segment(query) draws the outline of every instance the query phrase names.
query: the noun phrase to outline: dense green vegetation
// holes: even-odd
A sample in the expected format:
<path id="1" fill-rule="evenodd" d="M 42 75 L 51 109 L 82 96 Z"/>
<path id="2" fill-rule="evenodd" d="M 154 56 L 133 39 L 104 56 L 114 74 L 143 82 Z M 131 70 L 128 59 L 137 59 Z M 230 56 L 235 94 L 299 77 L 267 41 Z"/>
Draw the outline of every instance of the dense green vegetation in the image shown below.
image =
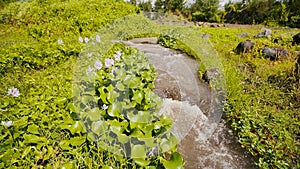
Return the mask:
<path id="1" fill-rule="evenodd" d="M 272 26 L 281 26 L 300 27 L 300 12 L 299 8 L 300 4 L 300 0 L 284 0 L 280 1 L 276 0 L 246 0 L 234 2 L 230 1 L 229 3 L 225 4 L 225 8 L 220 8 L 219 4 L 220 0 L 197 0 L 191 5 L 187 5 L 184 0 L 157 0 L 154 7 L 152 7 L 150 2 L 142 2 L 138 4 L 144 11 L 152 11 L 164 13 L 173 13 L 177 15 L 183 15 L 188 19 L 192 21 L 216 22 L 223 23 L 255 24 L 262 24 Z M 136 0 L 132 0 L 131 3 L 136 4 Z"/>
<path id="2" fill-rule="evenodd" d="M 289 58 L 282 58 L 277 61 L 271 61 L 268 59 L 263 59 L 259 51 L 264 45 L 275 46 L 279 45 L 272 43 L 271 39 L 254 39 L 255 45 L 254 51 L 243 56 L 234 54 L 232 51 L 239 41 L 245 40 L 247 38 L 238 38 L 237 34 L 242 32 L 238 29 L 229 29 L 220 28 L 213 30 L 204 29 L 203 31 L 212 34 L 211 40 L 215 47 L 219 52 L 223 59 L 223 65 L 226 66 L 228 97 L 227 106 L 225 111 L 232 128 L 238 133 L 240 143 L 253 155 L 258 157 L 258 165 L 263 168 L 299 168 L 300 163 L 299 160 L 300 155 L 299 144 L 299 114 L 300 110 L 299 99 L 300 92 L 293 73 L 295 65 L 296 54 L 293 52 L 300 47 L 291 46 L 291 37 L 286 33 L 290 31 L 278 30 L 273 36 L 285 35 L 286 39 L 280 42 L 282 47 L 289 50 L 290 54 Z M 245 31 L 249 32 L 250 36 L 255 34 L 260 30 L 246 29 Z"/>
<path id="3" fill-rule="evenodd" d="M 0 97 L 0 168 L 17 168 L 25 166 L 29 168 L 57 168 L 62 166 L 66 168 L 137 168 L 144 166 L 151 168 L 170 168 L 183 167 L 182 158 L 176 150 L 177 140 L 171 135 L 159 135 L 169 130 L 172 122 L 167 117 L 159 118 L 148 113 L 157 110 L 161 100 L 151 92 L 156 72 L 147 62 L 143 55 L 134 49 L 127 48 L 122 45 L 105 46 L 103 42 L 110 38 L 100 34 L 101 40 L 94 33 L 111 21 L 124 27 L 107 26 L 104 30 L 113 34 L 120 39 L 148 36 L 158 36 L 160 44 L 172 48 L 179 49 L 205 63 L 205 67 L 198 68 L 201 72 L 221 61 L 201 56 L 202 50 L 193 38 L 206 33 L 211 34 L 210 40 L 220 56 L 226 77 L 227 96 L 225 110 L 227 121 L 238 136 L 240 144 L 257 159 L 257 164 L 262 168 L 300 168 L 299 131 L 300 93 L 293 73 L 296 56 L 295 51 L 300 49 L 299 46 L 292 46 L 290 30 L 277 30 L 270 38 L 254 39 L 255 47 L 252 52 L 242 55 L 237 55 L 233 51 L 239 42 L 250 37 L 241 38 L 236 35 L 245 31 L 252 37 L 262 30 L 255 29 L 223 28 L 203 28 L 193 27 L 188 29 L 180 27 L 158 26 L 139 15 L 130 20 L 133 26 L 127 31 L 126 19 L 115 20 L 129 14 L 140 13 L 137 7 L 115 0 L 76 0 L 62 1 L 54 0 L 44 1 L 35 0 L 28 2 L 7 3 L 1 7 L 0 24 Z M 88 86 L 93 85 L 87 78 L 76 82 L 85 93 L 74 99 L 74 74 L 77 69 L 73 69 L 80 57 L 85 64 L 89 59 L 86 54 L 99 57 L 102 64 L 95 77 L 97 91 L 108 92 L 96 92 Z M 272 46 L 280 46 L 290 51 L 290 57 L 273 61 L 262 58 L 259 49 L 265 45 Z M 157 156 L 147 156 L 154 142 L 143 140 L 143 138 L 156 137 L 160 144 L 158 149 L 164 153 Z M 102 136 L 98 131 L 107 131 L 107 128 L 98 128 L 100 122 L 104 122 L 114 130 Z M 100 121 L 97 112 L 91 111 L 88 106 L 96 104 L 101 108 L 99 113 L 103 116 Z M 128 139 L 132 141 L 130 148 L 132 155 L 122 150 L 122 145 L 128 143 Z M 115 59 L 112 65 L 105 67 L 106 59 Z M 119 107 L 124 107 L 128 113 L 121 114 Z M 282 37 L 278 44 L 272 42 L 278 36 Z M 134 76 L 133 81 L 126 79 L 123 75 Z M 90 45 L 96 44 L 96 50 L 91 51 Z M 121 52 L 119 61 L 114 55 Z M 85 105 L 78 105 L 75 101 L 82 101 Z M 95 73 L 96 66 L 88 73 Z M 131 156 L 139 158 L 124 158 L 124 156 Z M 224 87 L 224 84 L 212 84 L 218 86 Z M 115 150 L 109 149 L 113 143 Z M 181 10 L 171 9 L 175 13 Z M 120 68 L 113 71 L 113 66 Z M 204 20 L 215 21 L 208 19 L 205 15 Z M 102 142 L 108 139 L 112 142 Z M 106 54 L 102 56 L 100 50 Z M 143 85 L 137 86 L 140 81 Z M 87 63 L 95 63 L 94 60 Z M 86 75 L 86 69 L 82 72 Z M 117 76 L 111 73 L 115 71 Z M 149 125 L 144 124 L 151 121 Z M 96 140 L 102 144 L 97 144 Z"/>
<path id="4" fill-rule="evenodd" d="M 109 52 L 95 63 L 93 72 L 98 74 L 96 86 L 97 91 L 104 90 L 93 97 L 85 93 L 79 96 L 74 94 L 74 73 L 73 68 L 78 62 L 78 57 L 82 57 L 82 51 L 90 44 L 101 43 L 100 48 L 104 45 L 105 37 L 95 36 L 95 32 L 108 23 L 126 15 L 138 13 L 139 9 L 134 6 L 119 1 L 93 0 L 71 1 L 43 1 L 33 0 L 35 1 L 8 3 L 1 11 L 1 40 L 0 61 L 1 65 L 0 118 L 1 123 L 0 130 L 0 168 L 18 168 L 22 167 L 35 168 L 138 168 L 143 165 L 149 168 L 180 168 L 184 165 L 181 156 L 176 150 L 177 143 L 176 138 L 168 133 L 172 122 L 169 118 L 149 114 L 157 109 L 161 101 L 151 90 L 155 76 L 155 70 L 143 59 L 143 55 L 134 50 L 120 45 L 111 48 Z M 129 152 L 118 152 L 110 149 L 123 145 L 110 142 L 104 143 L 114 138 L 122 144 L 130 144 Z M 106 61 L 120 51 L 120 56 L 109 69 Z M 121 75 L 129 76 L 144 82 L 144 86 L 133 86 L 139 84 L 129 78 L 120 80 Z M 94 110 L 86 109 L 92 105 L 98 104 L 102 111 L 98 114 Z M 119 67 L 115 71 L 119 76 L 112 80 L 110 72 L 113 66 Z M 100 131 L 110 131 L 107 129 L 101 130 L 105 123 L 108 124 L 111 131 L 104 137 Z M 156 142 L 159 154 L 149 154 Z M 121 101 L 123 96 L 116 95 L 117 91 L 126 95 L 129 99 Z M 127 109 L 128 113 L 121 116 L 120 106 Z M 89 83 L 81 78 L 79 84 L 84 86 Z M 159 140 L 146 140 L 152 136 Z M 134 64 L 132 59 L 141 61 Z M 112 88 L 112 84 L 117 85 L 116 89 Z M 76 101 L 81 101 L 79 108 Z M 90 101 L 100 97 L 96 102 Z M 100 119 L 99 115 L 106 118 Z M 93 86 L 93 82 L 89 84 Z M 81 111 L 85 111 L 84 115 Z"/>
<path id="5" fill-rule="evenodd" d="M 295 50 L 299 50 L 299 47 L 290 45 L 292 39 L 287 30 L 277 30 L 273 37 L 281 35 L 285 37 L 280 43 L 284 48 L 289 50 L 290 54 L 289 58 L 282 58 L 277 61 L 272 61 L 262 58 L 261 54 L 259 50 L 266 45 L 271 46 L 278 46 L 278 44 L 273 43 L 271 39 L 267 38 L 259 39 L 253 39 L 255 42 L 255 47 L 252 52 L 241 55 L 235 54 L 234 50 L 238 43 L 250 37 L 239 38 L 237 35 L 245 31 L 254 36 L 260 31 L 259 29 L 217 28 L 201 28 L 202 31 L 211 35 L 210 40 L 220 55 L 226 76 L 226 84 L 227 98 L 224 109 L 228 121 L 232 129 L 238 134 L 240 144 L 251 153 L 255 157 L 257 157 L 257 164 L 262 168 L 299 168 L 300 164 L 299 158 L 300 158 L 299 142 L 298 138 L 300 129 L 299 122 L 300 119 L 299 114 L 300 110 L 299 99 L 300 93 L 294 72 L 296 56 Z M 195 57 L 199 56 L 199 52 L 195 53 L 187 46 L 175 39 L 164 35 L 159 37 L 159 43 L 167 47 L 181 50 Z M 200 74 L 210 67 L 199 67 Z M 194 43 L 192 41 L 186 44 Z"/>

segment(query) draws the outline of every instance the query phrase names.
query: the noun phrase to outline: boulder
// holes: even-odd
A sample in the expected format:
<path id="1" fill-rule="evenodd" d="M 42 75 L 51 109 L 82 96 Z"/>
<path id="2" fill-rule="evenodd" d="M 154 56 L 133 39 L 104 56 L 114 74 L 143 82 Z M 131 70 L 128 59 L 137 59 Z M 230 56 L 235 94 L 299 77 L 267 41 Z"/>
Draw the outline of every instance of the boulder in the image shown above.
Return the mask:
<path id="1" fill-rule="evenodd" d="M 278 45 L 279 41 L 282 41 L 283 40 L 281 36 L 279 36 L 273 39 L 273 43 L 277 43 Z"/>
<path id="2" fill-rule="evenodd" d="M 299 51 L 298 56 L 295 66 L 295 72 L 294 72 L 298 86 L 299 89 L 300 87 L 300 53 Z"/>
<path id="3" fill-rule="evenodd" d="M 288 57 L 289 55 L 288 51 L 284 49 L 280 48 L 273 48 L 265 47 L 261 49 L 262 53 L 262 56 L 267 59 L 268 57 L 271 60 L 277 60 L 278 58 L 283 56 L 284 57 Z"/>
<path id="4" fill-rule="evenodd" d="M 300 33 L 299 33 L 293 36 L 293 44 L 295 44 L 299 45 L 300 43 Z"/>
<path id="5" fill-rule="evenodd" d="M 209 37 L 212 35 L 209 34 L 205 34 L 201 37 L 205 39 L 211 38 Z"/>
<path id="6" fill-rule="evenodd" d="M 272 30 L 268 29 L 266 29 L 262 32 L 261 32 L 253 37 L 257 38 L 267 37 L 271 36 L 272 32 Z"/>
<path id="7" fill-rule="evenodd" d="M 253 42 L 250 40 L 245 40 L 247 41 L 240 42 L 236 48 L 235 51 L 237 54 L 243 53 L 243 54 L 249 51 L 250 50 L 252 50 L 254 46 L 254 42 Z"/>
<path id="8" fill-rule="evenodd" d="M 203 80 L 208 83 L 210 83 L 210 81 L 220 76 L 218 68 L 213 67 L 208 69 L 207 69 L 204 74 L 203 73 L 202 80 Z"/>
<path id="9" fill-rule="evenodd" d="M 246 32 L 244 32 L 236 35 L 240 38 L 249 37 L 248 33 Z"/>

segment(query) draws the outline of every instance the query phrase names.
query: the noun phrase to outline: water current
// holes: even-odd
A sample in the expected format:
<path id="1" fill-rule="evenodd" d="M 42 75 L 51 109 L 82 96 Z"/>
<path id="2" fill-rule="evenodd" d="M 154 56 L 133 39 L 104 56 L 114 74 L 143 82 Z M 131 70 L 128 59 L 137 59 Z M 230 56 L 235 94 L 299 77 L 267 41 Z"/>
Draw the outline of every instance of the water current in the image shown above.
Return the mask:
<path id="1" fill-rule="evenodd" d="M 158 76 L 156 79 L 154 92 L 163 98 L 163 104 L 160 113 L 168 114 L 173 119 L 173 126 L 172 131 L 177 137 L 179 141 L 178 150 L 183 156 L 186 163 L 185 168 L 190 169 L 248 169 L 257 168 L 254 164 L 253 158 L 242 149 L 236 137 L 226 124 L 224 119 L 221 118 L 221 114 L 214 111 L 215 99 L 215 94 L 208 85 L 200 81 L 198 75 L 198 68 L 199 62 L 194 59 L 183 54 L 181 52 L 162 47 L 156 43 L 157 38 L 141 38 L 121 42 L 126 45 L 137 49 L 142 52 L 147 56 L 158 72 Z"/>

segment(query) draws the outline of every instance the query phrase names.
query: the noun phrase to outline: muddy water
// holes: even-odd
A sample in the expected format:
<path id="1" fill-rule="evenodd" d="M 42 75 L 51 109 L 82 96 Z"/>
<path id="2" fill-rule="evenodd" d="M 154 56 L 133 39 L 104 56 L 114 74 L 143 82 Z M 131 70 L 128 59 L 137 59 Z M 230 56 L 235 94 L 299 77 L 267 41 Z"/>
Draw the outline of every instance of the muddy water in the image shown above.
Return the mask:
<path id="1" fill-rule="evenodd" d="M 172 131 L 180 140 L 178 149 L 181 153 L 186 163 L 185 168 L 190 169 L 240 169 L 255 168 L 253 160 L 240 146 L 232 132 L 221 118 L 221 113 L 215 109 L 216 105 L 214 92 L 205 84 L 199 81 L 198 73 L 197 71 L 199 63 L 193 59 L 186 56 L 176 51 L 167 49 L 156 44 L 156 38 L 148 38 L 144 39 L 133 39 L 122 43 L 135 48 L 145 53 L 149 60 L 155 67 L 158 72 L 158 76 L 155 82 L 155 87 L 154 92 L 164 99 L 163 105 L 160 112 L 170 115 L 173 121 L 173 126 Z"/>

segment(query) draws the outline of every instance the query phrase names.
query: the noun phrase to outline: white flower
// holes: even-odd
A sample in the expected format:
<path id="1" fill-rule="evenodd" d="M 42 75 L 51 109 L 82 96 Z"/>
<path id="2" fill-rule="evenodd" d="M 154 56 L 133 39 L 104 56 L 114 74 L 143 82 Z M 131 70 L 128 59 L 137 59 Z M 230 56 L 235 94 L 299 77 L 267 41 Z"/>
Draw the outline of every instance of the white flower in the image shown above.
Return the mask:
<path id="1" fill-rule="evenodd" d="M 112 66 L 113 64 L 114 66 L 114 60 L 109 58 L 107 59 L 105 59 L 105 67 L 108 68 Z"/>
<path id="2" fill-rule="evenodd" d="M 63 45 L 64 45 L 63 41 L 60 39 L 58 39 L 58 44 Z"/>
<path id="3" fill-rule="evenodd" d="M 84 39 L 85 43 L 88 43 L 89 41 L 89 40 L 86 36 Z"/>
<path id="4" fill-rule="evenodd" d="M 96 35 L 96 40 L 99 44 L 101 41 L 101 39 L 99 35 Z"/>
<path id="5" fill-rule="evenodd" d="M 92 53 L 89 52 L 87 55 L 88 57 L 92 57 Z"/>
<path id="6" fill-rule="evenodd" d="M 11 121 L 7 121 L 9 122 L 2 121 L 1 124 L 6 127 L 9 127 L 13 125 L 13 122 Z"/>
<path id="7" fill-rule="evenodd" d="M 13 87 L 8 90 L 8 94 L 6 95 L 13 95 L 11 96 L 16 97 L 20 96 L 20 93 L 18 89 L 14 87 Z"/>
<path id="8" fill-rule="evenodd" d="M 112 68 L 111 73 L 114 74 L 116 72 L 117 68 Z"/>
<path id="9" fill-rule="evenodd" d="M 122 55 L 120 51 L 119 51 L 115 54 L 114 55 L 115 60 L 120 60 L 120 56 Z"/>
<path id="10" fill-rule="evenodd" d="M 105 104 L 103 104 L 101 108 L 104 110 L 108 109 L 108 106 Z"/>
<path id="11" fill-rule="evenodd" d="M 83 38 L 80 36 L 78 40 L 81 44 L 83 42 Z"/>
<path id="12" fill-rule="evenodd" d="M 102 67 L 102 62 L 98 60 L 96 60 L 94 66 L 97 70 L 100 70 Z"/>
<path id="13" fill-rule="evenodd" d="M 89 76 L 95 73 L 93 68 L 89 66 L 87 70 L 87 75 Z"/>

